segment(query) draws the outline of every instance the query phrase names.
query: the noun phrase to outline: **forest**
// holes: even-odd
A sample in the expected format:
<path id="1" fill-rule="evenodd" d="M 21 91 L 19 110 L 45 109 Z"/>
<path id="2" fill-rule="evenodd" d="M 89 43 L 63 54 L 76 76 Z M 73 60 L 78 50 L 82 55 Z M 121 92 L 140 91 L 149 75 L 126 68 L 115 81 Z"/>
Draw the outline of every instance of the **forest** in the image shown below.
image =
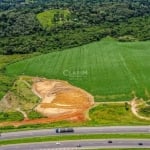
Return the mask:
<path id="1" fill-rule="evenodd" d="M 98 41 L 106 36 L 110 36 L 124 42 L 129 41 L 144 41 L 150 39 L 150 0 L 81 0 L 83 1 L 75 0 L 0 0 L 0 54 L 24 54 L 36 52 L 48 53 L 49 52 L 77 46 L 92 42 L 94 41 Z M 56 12 L 49 18 L 55 24 L 46 28 L 43 27 L 37 16 L 41 13 L 51 10 L 56 10 Z M 69 14 L 61 24 L 56 22 L 64 19 L 64 14 L 57 11 L 57 10 L 66 10 L 69 11 Z"/>

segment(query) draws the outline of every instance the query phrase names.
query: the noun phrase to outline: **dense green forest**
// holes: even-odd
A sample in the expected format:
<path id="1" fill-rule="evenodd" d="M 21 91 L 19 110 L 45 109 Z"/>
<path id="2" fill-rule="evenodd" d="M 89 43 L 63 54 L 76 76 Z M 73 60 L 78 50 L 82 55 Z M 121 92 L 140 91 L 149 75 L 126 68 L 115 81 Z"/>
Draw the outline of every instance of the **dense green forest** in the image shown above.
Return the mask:
<path id="1" fill-rule="evenodd" d="M 0 54 L 22 54 L 36 52 L 43 52 L 45 53 L 58 50 L 61 50 L 65 48 L 77 46 L 94 41 L 97 41 L 106 36 L 111 36 L 116 38 L 121 41 L 150 40 L 150 0 L 81 0 L 83 1 L 75 0 L 0 0 Z M 49 10 L 69 10 L 69 14 L 66 18 L 65 14 L 56 11 L 56 14 L 51 15 L 50 20 L 54 25 L 48 28 L 44 28 L 38 19 L 37 15 Z M 63 23 L 56 23 L 61 20 Z"/>

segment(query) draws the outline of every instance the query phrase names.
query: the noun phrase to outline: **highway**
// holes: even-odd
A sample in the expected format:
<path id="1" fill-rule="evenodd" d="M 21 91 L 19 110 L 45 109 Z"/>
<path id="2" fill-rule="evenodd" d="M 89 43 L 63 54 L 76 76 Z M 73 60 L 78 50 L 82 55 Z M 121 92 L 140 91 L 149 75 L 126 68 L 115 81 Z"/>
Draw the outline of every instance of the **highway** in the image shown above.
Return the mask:
<path id="1" fill-rule="evenodd" d="M 103 148 L 101 149 L 108 148 L 150 148 L 150 140 L 146 140 L 142 139 L 138 140 L 128 139 L 121 139 L 119 140 L 115 139 L 111 139 L 112 143 L 109 143 L 108 140 L 87 140 L 69 141 L 61 141 L 59 144 L 54 142 L 35 143 L 27 144 L 20 144 L 14 145 L 2 146 L 1 145 L 0 150 L 52 150 L 50 149 L 57 150 L 62 149 L 62 150 L 66 149 L 65 150 L 85 149 L 90 149 Z M 78 144 L 80 144 L 80 147 L 78 147 Z M 138 144 L 141 143 L 143 144 Z"/>
<path id="2" fill-rule="evenodd" d="M 68 134 L 78 135 L 81 134 L 95 134 L 112 133 L 144 133 L 150 133 L 150 126 L 112 126 L 108 127 L 78 127 L 74 128 L 74 133 L 64 133 L 65 135 Z M 61 135 L 57 133 L 55 133 L 55 129 L 42 129 L 40 130 L 35 130 L 21 131 L 17 132 L 1 133 L 0 141 L 1 140 L 11 139 L 20 138 L 30 137 L 45 136 L 52 136 Z M 62 136 L 62 133 L 61 134 Z"/>

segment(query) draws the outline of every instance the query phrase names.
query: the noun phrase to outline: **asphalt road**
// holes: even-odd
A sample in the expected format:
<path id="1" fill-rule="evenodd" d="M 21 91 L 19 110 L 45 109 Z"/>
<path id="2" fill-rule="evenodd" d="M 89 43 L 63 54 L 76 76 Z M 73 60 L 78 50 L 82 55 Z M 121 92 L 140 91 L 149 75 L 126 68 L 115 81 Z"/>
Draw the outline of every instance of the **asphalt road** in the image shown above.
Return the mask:
<path id="1" fill-rule="evenodd" d="M 74 133 L 61 133 L 62 136 L 62 134 L 78 134 L 95 134 L 112 133 L 144 133 L 150 133 L 150 126 L 111 126 L 113 127 L 109 126 L 111 127 L 78 127 L 74 128 Z M 0 137 L 0 140 L 11 139 L 20 138 L 29 137 L 46 136 L 53 136 L 60 135 L 60 134 L 56 133 L 55 134 L 55 129 L 43 129 L 41 130 L 36 130 L 22 131 L 16 132 L 2 133 Z"/>
<path id="2" fill-rule="evenodd" d="M 61 149 L 64 150 L 69 150 L 82 149 L 86 149 L 103 148 L 150 148 L 150 140 L 146 140 L 142 139 L 138 140 L 128 139 L 123 139 L 119 140 L 113 139 L 111 144 L 110 142 L 109 144 L 108 140 L 87 140 L 69 141 L 61 141 L 60 144 L 56 144 L 55 142 L 50 142 L 38 143 L 24 144 L 16 145 L 2 146 L 1 145 L 0 150 L 52 150 L 50 149 L 57 150 Z M 78 144 L 82 145 L 80 146 L 82 147 L 77 147 Z M 141 143 L 142 143 L 142 145 L 138 144 Z"/>

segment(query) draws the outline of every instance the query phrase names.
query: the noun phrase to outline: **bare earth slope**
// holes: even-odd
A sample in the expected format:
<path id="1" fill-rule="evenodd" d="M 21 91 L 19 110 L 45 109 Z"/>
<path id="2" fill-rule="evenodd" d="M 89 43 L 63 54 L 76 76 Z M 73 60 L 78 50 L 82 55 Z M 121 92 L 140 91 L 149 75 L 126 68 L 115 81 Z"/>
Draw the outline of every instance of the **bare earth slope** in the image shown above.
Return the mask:
<path id="1" fill-rule="evenodd" d="M 84 120 L 86 119 L 86 115 L 85 114 L 90 107 L 94 104 L 94 98 L 90 94 L 83 90 L 79 88 L 75 87 L 64 81 L 56 80 L 50 80 L 39 78 L 34 78 L 34 83 L 32 88 L 33 92 L 41 98 L 42 98 L 42 102 L 35 108 L 35 110 L 50 118 L 60 118 L 66 116 L 65 118 L 71 120 L 80 120 L 80 119 Z"/>

